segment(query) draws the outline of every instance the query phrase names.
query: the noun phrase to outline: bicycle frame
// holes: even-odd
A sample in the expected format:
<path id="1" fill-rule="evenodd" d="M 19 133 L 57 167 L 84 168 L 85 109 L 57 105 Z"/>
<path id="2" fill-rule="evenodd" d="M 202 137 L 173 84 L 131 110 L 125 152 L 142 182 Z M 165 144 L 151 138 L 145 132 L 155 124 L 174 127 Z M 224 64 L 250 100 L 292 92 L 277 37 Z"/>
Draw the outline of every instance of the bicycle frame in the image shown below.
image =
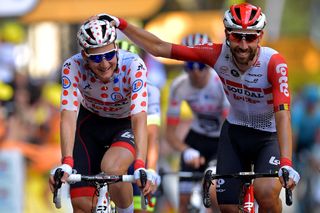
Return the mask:
<path id="1" fill-rule="evenodd" d="M 202 206 L 201 202 L 202 198 L 201 187 L 201 182 L 204 176 L 204 173 L 200 172 L 189 172 L 185 171 L 175 172 L 168 172 L 164 171 L 161 169 L 159 169 L 159 174 L 162 178 L 162 184 L 164 183 L 164 176 L 175 176 L 181 178 L 183 178 L 196 182 L 196 183 L 193 187 L 190 197 L 188 205 L 189 212 L 204 212 L 205 208 Z M 160 185 L 160 189 L 163 194 L 163 187 L 164 186 Z M 199 188 L 198 186 L 199 183 Z"/>
<path id="2" fill-rule="evenodd" d="M 236 178 L 242 180 L 242 188 L 243 186 L 242 192 L 239 196 L 239 210 L 246 213 L 254 213 L 255 211 L 254 193 L 253 180 L 257 178 L 270 177 L 278 177 L 278 173 L 265 173 L 245 172 L 241 172 L 234 174 L 218 175 L 220 174 L 212 174 L 212 170 L 208 170 L 205 175 L 203 183 L 203 203 L 208 209 L 211 205 L 209 190 L 213 180 L 217 179 L 232 178 Z M 292 204 L 292 191 L 286 188 L 286 202 L 287 206 Z M 286 183 L 288 181 L 289 177 L 288 171 L 284 169 L 283 172 L 283 176 Z"/>

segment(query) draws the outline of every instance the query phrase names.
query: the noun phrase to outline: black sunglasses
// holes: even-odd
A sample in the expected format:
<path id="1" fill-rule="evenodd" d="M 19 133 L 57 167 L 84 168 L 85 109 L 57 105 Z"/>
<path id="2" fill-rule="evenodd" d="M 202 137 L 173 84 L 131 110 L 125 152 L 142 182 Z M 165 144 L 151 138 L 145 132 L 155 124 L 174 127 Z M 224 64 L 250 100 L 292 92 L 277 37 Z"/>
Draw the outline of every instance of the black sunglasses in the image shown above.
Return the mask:
<path id="1" fill-rule="evenodd" d="M 103 59 L 104 58 L 108 61 L 112 60 L 116 54 L 117 53 L 117 49 L 112 49 L 112 50 L 99 54 L 87 54 L 86 52 L 86 54 L 90 60 L 96 63 L 100 63 Z"/>
<path id="2" fill-rule="evenodd" d="M 185 65 L 186 71 L 193 71 L 197 69 L 201 70 L 200 71 L 204 70 L 204 69 L 206 66 L 207 65 L 202 63 L 196 62 L 186 62 Z"/>
<path id="3" fill-rule="evenodd" d="M 260 33 L 245 33 L 229 32 L 228 30 L 229 40 L 236 42 L 239 42 L 243 40 L 247 41 L 248 42 L 252 42 L 256 40 L 260 35 Z"/>

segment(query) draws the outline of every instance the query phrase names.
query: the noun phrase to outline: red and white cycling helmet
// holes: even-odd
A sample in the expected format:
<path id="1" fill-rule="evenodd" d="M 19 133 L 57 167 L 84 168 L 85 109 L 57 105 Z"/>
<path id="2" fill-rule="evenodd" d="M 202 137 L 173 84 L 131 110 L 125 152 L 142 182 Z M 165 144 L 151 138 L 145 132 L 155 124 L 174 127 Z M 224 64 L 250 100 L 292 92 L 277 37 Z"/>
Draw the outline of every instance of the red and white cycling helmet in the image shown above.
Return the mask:
<path id="1" fill-rule="evenodd" d="M 193 47 L 193 46 L 203 44 L 210 42 L 211 42 L 211 40 L 207 34 L 195 33 L 197 34 L 190 34 L 186 36 L 182 39 L 182 45 Z"/>
<path id="2" fill-rule="evenodd" d="M 261 8 L 255 6 L 248 3 L 243 3 L 239 4 L 231 5 L 230 9 L 225 12 L 223 21 L 226 29 L 241 29 L 256 30 L 258 31 L 263 30 L 266 24 L 266 19 L 265 15 L 261 12 Z"/>
<path id="3" fill-rule="evenodd" d="M 97 19 L 91 20 L 84 23 L 80 28 L 77 35 L 80 46 L 85 49 L 90 48 L 95 48 L 107 45 L 113 43 L 116 39 L 116 31 L 115 27 L 111 25 L 110 21 L 104 18 L 104 14 L 97 15 Z"/>

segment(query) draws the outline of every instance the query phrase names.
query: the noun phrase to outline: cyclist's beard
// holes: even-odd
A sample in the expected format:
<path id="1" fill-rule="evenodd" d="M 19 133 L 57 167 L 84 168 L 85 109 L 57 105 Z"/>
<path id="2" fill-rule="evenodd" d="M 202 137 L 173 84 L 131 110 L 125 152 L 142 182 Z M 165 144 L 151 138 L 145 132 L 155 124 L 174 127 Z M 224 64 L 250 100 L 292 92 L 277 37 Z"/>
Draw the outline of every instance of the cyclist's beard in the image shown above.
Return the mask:
<path id="1" fill-rule="evenodd" d="M 230 48 L 230 49 L 232 53 L 233 57 L 237 64 L 242 65 L 248 65 L 250 61 L 252 61 L 254 58 L 256 54 L 257 50 L 257 48 L 255 49 L 250 48 L 252 47 L 248 47 L 248 49 L 244 50 L 238 47 L 234 47 L 236 48 Z M 244 53 L 249 53 L 249 55 L 245 56 L 241 56 L 241 54 L 246 54 Z"/>

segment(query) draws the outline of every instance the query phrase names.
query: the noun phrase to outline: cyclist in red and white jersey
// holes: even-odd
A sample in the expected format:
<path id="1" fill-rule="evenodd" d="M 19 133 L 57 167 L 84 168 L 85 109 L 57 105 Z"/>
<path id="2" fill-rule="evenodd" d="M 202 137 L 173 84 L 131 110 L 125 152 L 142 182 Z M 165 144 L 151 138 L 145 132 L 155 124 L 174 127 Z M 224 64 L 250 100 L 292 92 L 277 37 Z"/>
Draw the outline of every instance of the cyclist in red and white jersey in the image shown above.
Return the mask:
<path id="1" fill-rule="evenodd" d="M 147 151 L 147 114 L 148 98 L 146 82 L 147 69 L 141 58 L 137 55 L 117 48 L 116 43 L 116 30 L 102 13 L 94 20 L 90 20 L 81 25 L 77 35 L 82 52 L 73 56 L 64 62 L 62 69 L 61 122 L 61 143 L 62 165 L 56 168 L 61 168 L 65 173 L 62 179 L 63 183 L 73 170 L 81 174 L 93 175 L 102 172 L 112 175 L 119 175 L 126 174 L 129 166 L 134 162 L 134 175 L 137 183 L 140 187 L 140 170 L 146 171 L 148 180 L 142 192 L 146 195 L 150 193 L 156 178 L 154 174 L 145 170 L 145 162 Z M 92 206 L 92 199 L 95 195 L 95 188 L 85 183 L 72 184 L 70 192 L 74 212 L 91 212 Z M 133 211 L 132 188 L 131 183 L 110 184 L 111 199 L 115 202 L 118 212 L 128 213 Z M 52 191 L 54 181 L 51 174 L 49 182 Z M 82 98 L 78 100 L 78 92 L 81 93 Z M 53 174 L 56 169 L 52 169 Z"/>
<path id="2" fill-rule="evenodd" d="M 212 68 L 204 64 L 196 62 L 184 62 L 184 73 L 173 80 L 170 90 L 170 96 L 167 114 L 167 125 L 166 132 L 167 140 L 174 149 L 181 152 L 180 171 L 185 172 L 203 172 L 210 166 L 210 162 L 216 163 L 218 143 L 221 128 L 228 111 L 229 103 L 224 93 L 222 84 L 218 76 Z M 179 212 L 188 212 L 188 204 L 193 190 L 198 181 L 189 180 L 185 178 L 180 178 L 179 185 L 180 200 L 179 203 Z M 178 133 L 181 107 L 182 101 L 186 101 L 191 108 L 193 117 L 189 132 L 184 140 L 179 139 Z M 182 44 L 190 47 L 210 42 L 210 38 L 205 34 L 196 33 L 188 35 L 182 39 Z M 217 209 L 215 192 L 214 189 L 211 197 Z M 209 145 L 210 149 L 207 148 Z"/>
<path id="3" fill-rule="evenodd" d="M 287 168 L 289 172 L 289 180 L 287 187 L 293 189 L 300 179 L 299 175 L 292 167 L 292 133 L 290 121 L 290 94 L 288 84 L 288 67 L 283 57 L 273 49 L 259 45 L 263 35 L 263 30 L 266 24 L 265 15 L 261 12 L 261 8 L 247 3 L 233 5 L 225 12 L 224 21 L 226 41 L 221 44 L 216 43 L 201 45 L 194 47 L 188 47 L 167 42 L 144 30 L 128 23 L 123 19 L 110 16 L 114 23 L 126 36 L 145 50 L 155 56 L 170 58 L 187 61 L 194 61 L 206 64 L 214 68 L 222 80 L 224 89 L 231 106 L 229 114 L 224 124 L 221 132 L 218 153 L 217 173 L 232 173 L 250 169 L 253 163 L 255 172 L 270 172 L 278 170 L 280 182 L 276 179 L 270 178 L 255 180 L 255 195 L 261 212 L 281 212 L 282 205 L 279 196 L 281 188 L 280 181 L 284 187 L 281 168 Z M 228 179 L 218 186 L 218 201 L 223 212 L 238 212 L 237 206 L 238 200 L 239 184 L 236 180 Z"/>

